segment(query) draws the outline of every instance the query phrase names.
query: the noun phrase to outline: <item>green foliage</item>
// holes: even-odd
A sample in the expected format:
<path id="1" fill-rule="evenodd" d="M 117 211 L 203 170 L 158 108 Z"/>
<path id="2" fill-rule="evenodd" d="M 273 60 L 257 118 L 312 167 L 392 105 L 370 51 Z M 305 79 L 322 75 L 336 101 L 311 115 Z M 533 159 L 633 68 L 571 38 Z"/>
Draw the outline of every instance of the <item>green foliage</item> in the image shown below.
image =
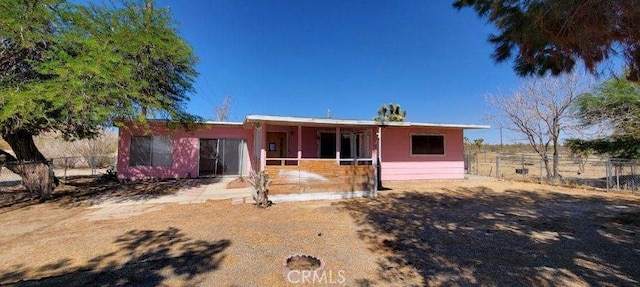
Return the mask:
<path id="1" fill-rule="evenodd" d="M 622 135 L 620 136 L 615 136 L 608 138 L 604 138 L 592 140 L 572 139 L 567 140 L 565 144 L 571 151 L 574 154 L 588 154 L 589 151 L 593 151 L 599 154 L 606 154 L 611 157 L 625 159 L 636 159 L 640 158 L 640 139 L 629 135 Z"/>
<path id="2" fill-rule="evenodd" d="M 585 125 L 591 125 L 603 123 L 608 123 L 614 128 L 614 135 L 633 135 L 640 138 L 640 85 L 624 79 L 614 78 L 605 82 L 596 88 L 594 92 L 582 95 L 578 98 L 577 107 L 577 113 L 579 117 Z"/>
<path id="3" fill-rule="evenodd" d="M 373 119 L 376 121 L 383 122 L 403 122 L 406 116 L 407 112 L 401 109 L 400 105 L 394 104 L 392 103 L 388 105 L 382 105 L 378 112 L 377 116 Z"/>
<path id="4" fill-rule="evenodd" d="M 581 59 L 590 71 L 594 72 L 598 64 L 616 55 L 623 55 L 630 70 L 628 78 L 633 81 L 640 81 L 640 40 L 640 0 L 600 0 L 592 1 L 570 0 L 503 1 L 489 0 L 456 0 L 453 5 L 458 9 L 469 7 L 473 8 L 477 14 L 496 26 L 498 33 L 490 36 L 488 40 L 496 46 L 492 57 L 499 62 L 514 58 L 514 70 L 520 75 L 544 74 L 549 71 L 555 75 L 573 70 L 576 63 Z"/>
<path id="5" fill-rule="evenodd" d="M 566 144 L 574 153 L 593 151 L 597 153 L 619 158 L 640 158 L 640 85 L 621 78 L 613 78 L 596 87 L 593 92 L 582 95 L 578 98 L 576 106 L 576 114 L 585 126 L 604 125 L 611 127 L 613 131 L 610 137 L 592 140 L 568 139 Z"/>
<path id="6" fill-rule="evenodd" d="M 108 6 L 79 5 L 60 0 L 30 1 L 9 0 L 0 5 L 0 38 L 7 52 L 0 54 L 0 135 L 4 136 L 20 131 L 26 131 L 33 135 L 48 131 L 58 131 L 67 139 L 91 137 L 97 135 L 103 126 L 111 124 L 112 119 L 140 119 L 140 107 L 147 107 L 154 115 L 180 120 L 192 120 L 191 116 L 183 110 L 183 105 L 188 99 L 187 95 L 197 74 L 193 68 L 196 62 L 193 52 L 187 43 L 179 37 L 168 10 L 154 10 L 152 5 L 142 1 L 125 1 Z"/>

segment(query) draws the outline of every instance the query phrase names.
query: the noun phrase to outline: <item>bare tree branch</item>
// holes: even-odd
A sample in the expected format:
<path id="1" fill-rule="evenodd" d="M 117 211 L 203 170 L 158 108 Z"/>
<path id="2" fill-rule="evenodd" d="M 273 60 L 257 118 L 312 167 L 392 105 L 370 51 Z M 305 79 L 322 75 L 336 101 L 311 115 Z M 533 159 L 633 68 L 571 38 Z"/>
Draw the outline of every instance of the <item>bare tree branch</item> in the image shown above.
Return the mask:
<path id="1" fill-rule="evenodd" d="M 571 128 L 578 125 L 578 121 L 573 118 L 570 113 L 570 108 L 579 94 L 589 91 L 593 82 L 593 78 L 585 73 L 573 73 L 557 77 L 551 76 L 529 79 L 522 82 L 519 88 L 510 95 L 500 93 L 496 95 L 490 95 L 486 96 L 486 102 L 498 111 L 497 115 L 490 116 L 489 119 L 500 126 L 524 136 L 534 151 L 541 157 L 546 169 L 548 179 L 556 179 L 561 177 L 558 170 L 558 156 L 561 134 L 567 132 L 572 132 Z M 549 154 L 552 154 L 552 165 L 549 164 Z"/>

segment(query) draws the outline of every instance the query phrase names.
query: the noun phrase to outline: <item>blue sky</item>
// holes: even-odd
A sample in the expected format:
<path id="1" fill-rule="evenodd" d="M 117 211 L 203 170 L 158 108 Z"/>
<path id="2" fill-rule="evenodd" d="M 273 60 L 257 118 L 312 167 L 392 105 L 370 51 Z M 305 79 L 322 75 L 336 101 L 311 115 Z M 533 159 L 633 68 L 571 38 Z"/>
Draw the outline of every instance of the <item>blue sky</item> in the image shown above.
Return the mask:
<path id="1" fill-rule="evenodd" d="M 170 8 L 183 38 L 191 44 L 199 59 L 198 70 L 200 75 L 195 85 L 196 91 L 187 107 L 188 111 L 207 118 L 212 117 L 214 108 L 226 96 L 232 97 L 230 120 L 240 121 L 248 114 L 325 117 L 329 109 L 334 118 L 372 119 L 383 103 L 400 103 L 408 112 L 407 121 L 446 123 L 489 124 L 483 119 L 489 109 L 484 102 L 484 95 L 500 90 L 507 91 L 517 86 L 519 80 L 511 68 L 511 63 L 497 64 L 490 58 L 493 48 L 486 40 L 492 28 L 469 9 L 458 11 L 451 6 L 451 1 L 242 1 L 179 1 L 161 0 L 156 5 Z M 499 143 L 499 130 L 495 128 L 487 131 L 467 131 L 466 136 L 472 139 L 480 137 L 491 143 Z"/>

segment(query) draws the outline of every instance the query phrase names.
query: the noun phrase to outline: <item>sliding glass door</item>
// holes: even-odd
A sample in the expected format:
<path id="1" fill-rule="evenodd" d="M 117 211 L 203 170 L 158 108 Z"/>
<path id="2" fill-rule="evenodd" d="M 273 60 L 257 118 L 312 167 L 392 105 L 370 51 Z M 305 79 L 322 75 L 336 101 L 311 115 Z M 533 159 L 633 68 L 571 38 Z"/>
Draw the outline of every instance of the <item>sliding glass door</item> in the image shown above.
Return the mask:
<path id="1" fill-rule="evenodd" d="M 245 141 L 241 139 L 200 139 L 199 176 L 238 175 L 242 175 L 244 172 L 246 157 Z"/>

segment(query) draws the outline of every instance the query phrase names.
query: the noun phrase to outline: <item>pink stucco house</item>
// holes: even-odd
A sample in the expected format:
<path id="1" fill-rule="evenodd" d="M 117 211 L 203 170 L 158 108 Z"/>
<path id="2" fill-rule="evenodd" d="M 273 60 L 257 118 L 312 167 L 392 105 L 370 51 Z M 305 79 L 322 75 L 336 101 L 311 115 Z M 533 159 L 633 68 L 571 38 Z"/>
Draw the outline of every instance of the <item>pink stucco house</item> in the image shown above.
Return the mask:
<path id="1" fill-rule="evenodd" d="M 400 122 L 379 122 L 368 120 L 352 120 L 250 115 L 242 122 L 205 122 L 189 129 L 169 128 L 166 121 L 149 120 L 147 128 L 137 128 L 131 124 L 120 127 L 119 134 L 117 169 L 119 179 L 164 178 L 190 178 L 212 176 L 242 176 L 253 170 L 265 170 L 273 179 L 270 194 L 293 194 L 346 193 L 358 195 L 375 195 L 377 191 L 377 176 L 386 181 L 399 180 L 464 179 L 464 164 L 463 131 L 467 129 L 485 129 L 489 126 Z"/>

